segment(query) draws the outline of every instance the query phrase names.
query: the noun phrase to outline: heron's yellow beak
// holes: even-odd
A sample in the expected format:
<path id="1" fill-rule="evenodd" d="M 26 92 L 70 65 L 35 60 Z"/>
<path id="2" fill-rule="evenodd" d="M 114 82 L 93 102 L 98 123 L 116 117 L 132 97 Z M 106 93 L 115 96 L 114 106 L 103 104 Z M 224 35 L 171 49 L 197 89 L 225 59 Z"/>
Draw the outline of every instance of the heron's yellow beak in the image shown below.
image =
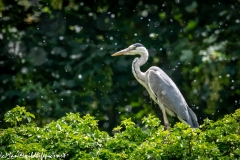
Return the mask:
<path id="1" fill-rule="evenodd" d="M 123 55 L 129 52 L 130 50 L 131 49 L 128 48 L 124 49 L 118 52 L 111 55 L 112 56 L 118 56 Z"/>

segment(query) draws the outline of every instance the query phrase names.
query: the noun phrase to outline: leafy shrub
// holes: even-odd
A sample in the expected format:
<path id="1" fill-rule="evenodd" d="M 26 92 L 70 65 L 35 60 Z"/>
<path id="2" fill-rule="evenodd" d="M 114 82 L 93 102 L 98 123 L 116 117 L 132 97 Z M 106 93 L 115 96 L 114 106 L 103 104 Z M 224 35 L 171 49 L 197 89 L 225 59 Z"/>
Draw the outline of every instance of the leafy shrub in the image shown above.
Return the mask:
<path id="1" fill-rule="evenodd" d="M 123 120 L 120 125 L 113 129 L 114 136 L 110 136 L 108 133 L 99 130 L 97 121 L 92 116 L 88 115 L 81 117 L 79 113 L 70 113 L 56 121 L 54 121 L 41 128 L 32 123 L 28 120 L 27 123 L 17 126 L 18 123 L 22 121 L 24 117 L 28 119 L 35 117 L 30 113 L 23 107 L 18 106 L 5 114 L 5 121 L 12 124 L 13 128 L 4 129 L 0 134 L 0 158 L 23 159 L 27 157 L 39 159 L 39 158 L 46 159 L 115 159 L 179 159 L 240 159 L 240 108 L 233 115 L 227 115 L 222 119 L 215 122 L 206 119 L 199 129 L 192 129 L 187 125 L 182 123 L 178 123 L 168 130 L 164 131 L 159 119 L 151 115 L 142 119 L 144 127 L 140 128 L 130 119 Z"/>

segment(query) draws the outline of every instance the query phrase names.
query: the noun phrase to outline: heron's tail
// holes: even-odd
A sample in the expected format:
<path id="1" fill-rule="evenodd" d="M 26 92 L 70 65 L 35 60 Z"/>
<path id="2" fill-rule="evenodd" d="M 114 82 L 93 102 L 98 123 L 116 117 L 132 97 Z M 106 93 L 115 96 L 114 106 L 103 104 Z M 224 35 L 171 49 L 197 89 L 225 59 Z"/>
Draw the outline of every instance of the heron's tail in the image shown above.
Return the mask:
<path id="1" fill-rule="evenodd" d="M 194 128 L 199 128 L 199 126 L 197 118 L 195 114 L 191 109 L 192 108 L 186 107 L 188 108 L 188 112 L 191 120 L 192 120 L 192 125 L 194 125 L 190 127 Z"/>

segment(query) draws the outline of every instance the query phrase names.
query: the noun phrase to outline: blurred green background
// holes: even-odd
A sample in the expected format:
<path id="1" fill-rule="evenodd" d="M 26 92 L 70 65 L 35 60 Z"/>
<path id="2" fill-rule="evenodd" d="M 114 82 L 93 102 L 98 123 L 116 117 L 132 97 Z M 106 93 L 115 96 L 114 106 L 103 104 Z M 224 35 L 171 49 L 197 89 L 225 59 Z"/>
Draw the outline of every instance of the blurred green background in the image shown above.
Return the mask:
<path id="1" fill-rule="evenodd" d="M 36 115 L 35 121 L 41 126 L 51 121 L 59 118 L 70 112 L 80 112 L 82 116 L 88 113 L 96 117 L 99 121 L 99 128 L 111 132 L 112 128 L 125 118 L 130 118 L 141 126 L 141 118 L 150 114 L 156 115 L 162 120 L 162 114 L 159 108 L 149 97 L 147 92 L 135 79 L 131 71 L 132 56 L 122 57 L 111 57 L 110 55 L 119 50 L 125 48 L 134 43 L 142 43 L 149 51 L 150 57 L 148 63 L 142 67 L 142 72 L 154 65 L 163 69 L 173 80 L 179 88 L 189 105 L 197 115 L 200 125 L 205 117 L 215 120 L 227 114 L 232 113 L 240 106 L 240 11 L 240 0 L 199 0 L 195 1 L 185 0 L 178 0 L 172 1 L 166 0 L 158 1 L 154 0 L 139 1 L 135 0 L 127 1 L 122 0 L 118 1 L 106 0 L 99 1 L 59 0 L 0 0 L 0 65 L 1 69 L 0 78 L 0 125 L 2 129 L 8 126 L 3 120 L 3 115 L 9 110 L 18 105 L 26 107 L 28 111 Z M 170 119 L 172 126 L 176 120 Z"/>

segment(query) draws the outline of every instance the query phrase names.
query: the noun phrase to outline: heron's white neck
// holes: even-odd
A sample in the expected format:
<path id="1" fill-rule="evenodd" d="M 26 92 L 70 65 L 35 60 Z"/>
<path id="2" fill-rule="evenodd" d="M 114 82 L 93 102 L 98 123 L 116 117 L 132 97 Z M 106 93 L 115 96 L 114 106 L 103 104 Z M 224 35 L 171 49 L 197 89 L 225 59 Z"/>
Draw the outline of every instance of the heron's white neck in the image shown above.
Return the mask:
<path id="1" fill-rule="evenodd" d="M 142 81 L 146 81 L 145 78 L 146 77 L 144 72 L 141 72 L 140 67 L 141 66 L 145 64 L 147 62 L 148 58 L 148 52 L 146 49 L 145 51 L 140 53 L 141 57 L 139 58 L 135 58 L 132 64 L 132 71 L 135 77 L 139 82 L 140 83 L 142 84 L 141 80 Z"/>

